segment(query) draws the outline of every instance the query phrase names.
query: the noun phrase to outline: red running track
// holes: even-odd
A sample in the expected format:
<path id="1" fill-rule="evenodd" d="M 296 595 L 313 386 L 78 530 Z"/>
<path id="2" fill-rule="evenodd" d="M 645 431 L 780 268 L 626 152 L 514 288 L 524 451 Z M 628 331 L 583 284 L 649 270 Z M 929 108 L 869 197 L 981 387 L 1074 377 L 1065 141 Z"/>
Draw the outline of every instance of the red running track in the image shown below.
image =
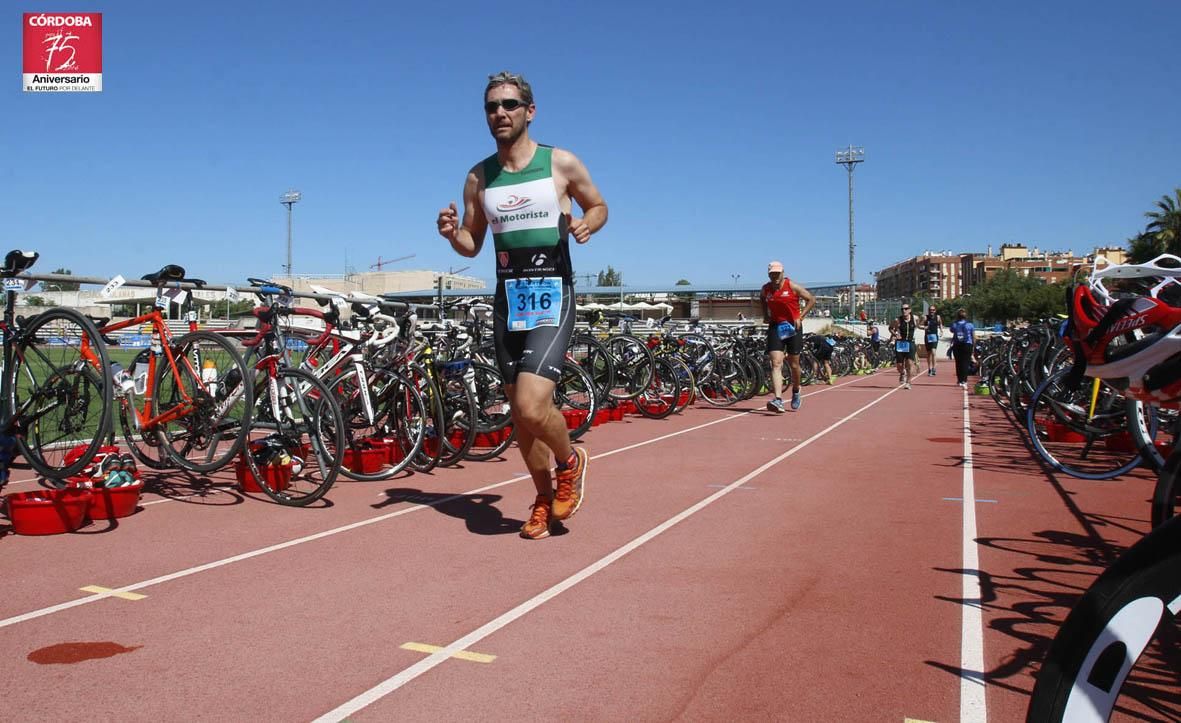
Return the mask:
<path id="1" fill-rule="evenodd" d="M 533 494 L 513 449 L 507 459 L 373 483 L 339 482 L 321 507 L 289 510 L 237 492 L 227 482 L 173 478 L 132 517 L 53 537 L 0 536 L 0 651 L 4 719 L 166 719 L 369 720 L 540 719 L 1011 720 L 1022 719 L 1037 662 L 1073 599 L 1115 554 L 1147 529 L 1149 480 L 1089 483 L 1050 477 L 1037 467 L 1012 426 L 989 398 L 970 398 L 976 533 L 967 546 L 980 557 L 980 574 L 964 575 L 964 392 L 945 377 L 921 378 L 910 391 L 898 389 L 887 373 L 808 391 L 801 411 L 775 416 L 754 403 L 727 410 L 698 407 L 662 422 L 635 417 L 596 428 L 584 441 L 592 455 L 585 506 L 560 534 L 536 543 L 516 536 Z M 975 669 L 963 675 L 964 640 L 982 639 L 984 688 Z M 981 582 L 981 604 L 964 605 L 964 580 Z M 961 687 L 969 703 L 980 690 L 984 706 L 961 708 Z M 137 599 L 80 591 L 96 585 Z M 974 609 L 983 617 L 964 628 Z"/>

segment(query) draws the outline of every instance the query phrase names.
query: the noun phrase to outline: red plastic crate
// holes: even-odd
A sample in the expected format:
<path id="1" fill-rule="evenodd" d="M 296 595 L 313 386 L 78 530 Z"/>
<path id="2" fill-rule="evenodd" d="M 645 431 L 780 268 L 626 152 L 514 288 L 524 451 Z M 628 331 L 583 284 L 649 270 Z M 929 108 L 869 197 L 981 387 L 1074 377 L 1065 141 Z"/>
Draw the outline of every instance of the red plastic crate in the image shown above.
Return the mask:
<path id="1" fill-rule="evenodd" d="M 14 533 L 25 535 L 49 535 L 75 531 L 84 525 L 91 502 L 91 492 L 87 489 L 68 487 L 61 489 L 52 489 L 13 493 L 6 496 L 7 512 Z"/>
<path id="2" fill-rule="evenodd" d="M 292 465 L 288 463 L 280 465 L 265 465 L 261 467 L 268 489 L 275 491 L 280 491 L 290 487 L 292 472 Z M 244 460 L 240 459 L 236 462 L 235 469 L 238 482 L 242 490 L 246 492 L 263 492 L 257 480 Z"/>
<path id="3" fill-rule="evenodd" d="M 131 485 L 110 488 L 98 487 L 91 489 L 91 502 L 88 514 L 92 520 L 107 520 L 128 517 L 136 512 L 144 485 L 141 481 Z"/>
<path id="4" fill-rule="evenodd" d="M 344 455 L 342 465 L 349 470 L 362 474 L 373 474 L 379 472 L 390 457 L 385 445 L 376 447 L 370 446 L 346 449 Z"/>
<path id="5" fill-rule="evenodd" d="M 1132 440 L 1130 433 L 1124 431 L 1108 437 L 1104 440 L 1105 447 L 1110 450 L 1118 452 L 1133 453 L 1138 451 Z"/>
<path id="6" fill-rule="evenodd" d="M 396 465 L 402 461 L 405 456 L 400 443 L 397 438 L 390 437 L 382 440 L 387 456 L 387 462 L 392 465 Z"/>
<path id="7" fill-rule="evenodd" d="M 1081 443 L 1085 441 L 1085 437 L 1081 434 L 1074 431 L 1068 426 L 1051 419 L 1045 422 L 1047 437 L 1050 442 L 1063 443 Z"/>

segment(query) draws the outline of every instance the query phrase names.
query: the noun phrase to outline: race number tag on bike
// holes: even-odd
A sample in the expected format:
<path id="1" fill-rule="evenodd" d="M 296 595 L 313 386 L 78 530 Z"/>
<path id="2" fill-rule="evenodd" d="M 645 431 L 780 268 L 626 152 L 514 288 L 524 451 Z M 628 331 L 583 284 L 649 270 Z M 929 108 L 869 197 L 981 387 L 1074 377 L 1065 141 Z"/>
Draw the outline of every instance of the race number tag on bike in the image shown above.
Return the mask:
<path id="1" fill-rule="evenodd" d="M 103 298 L 110 298 L 111 294 L 126 283 L 124 277 L 117 275 L 109 281 L 100 292 L 100 296 Z"/>
<path id="2" fill-rule="evenodd" d="M 545 326 L 558 326 L 563 294 L 562 281 L 558 276 L 544 278 L 514 278 L 505 280 L 508 317 L 507 324 L 509 331 L 524 331 Z"/>

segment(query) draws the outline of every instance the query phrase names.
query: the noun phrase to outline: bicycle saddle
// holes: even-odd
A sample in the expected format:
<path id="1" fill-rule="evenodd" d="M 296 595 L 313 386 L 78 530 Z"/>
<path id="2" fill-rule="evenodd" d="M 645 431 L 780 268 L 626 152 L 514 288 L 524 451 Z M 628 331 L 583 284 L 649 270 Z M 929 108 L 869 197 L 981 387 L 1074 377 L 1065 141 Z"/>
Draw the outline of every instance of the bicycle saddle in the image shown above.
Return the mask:
<path id="1" fill-rule="evenodd" d="M 147 274 L 140 278 L 155 285 L 160 285 L 175 282 L 184 282 L 191 283 L 197 286 L 204 286 L 206 282 L 200 279 L 185 278 L 185 269 L 179 265 L 169 264 L 162 267 L 159 271 Z"/>
<path id="2" fill-rule="evenodd" d="M 30 268 L 36 261 L 39 257 L 39 253 L 32 251 L 12 250 L 6 255 L 3 268 L 4 269 L 0 269 L 0 275 L 7 277 L 14 276 Z"/>

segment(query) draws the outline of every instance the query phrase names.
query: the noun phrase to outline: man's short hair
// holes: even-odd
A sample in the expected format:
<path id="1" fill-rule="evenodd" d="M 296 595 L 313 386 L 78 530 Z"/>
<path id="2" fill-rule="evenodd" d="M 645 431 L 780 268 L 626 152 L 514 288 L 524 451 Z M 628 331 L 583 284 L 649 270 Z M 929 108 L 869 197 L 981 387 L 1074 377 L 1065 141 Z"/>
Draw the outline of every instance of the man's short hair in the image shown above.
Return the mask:
<path id="1" fill-rule="evenodd" d="M 485 99 L 490 90 L 496 86 L 505 85 L 514 85 L 520 90 L 523 101 L 528 105 L 533 105 L 534 103 L 531 86 L 528 82 L 522 75 L 506 71 L 502 71 L 494 75 L 488 76 L 488 83 L 485 90 Z"/>

